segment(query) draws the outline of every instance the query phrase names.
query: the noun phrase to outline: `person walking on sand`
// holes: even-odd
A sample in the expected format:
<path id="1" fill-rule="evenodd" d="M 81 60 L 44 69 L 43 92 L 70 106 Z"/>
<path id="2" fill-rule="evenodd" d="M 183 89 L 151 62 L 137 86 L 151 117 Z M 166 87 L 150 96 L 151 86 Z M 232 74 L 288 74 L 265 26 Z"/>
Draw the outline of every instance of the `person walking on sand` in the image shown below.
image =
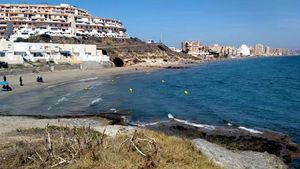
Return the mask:
<path id="1" fill-rule="evenodd" d="M 3 79 L 6 83 L 7 79 L 5 75 L 4 74 Z"/>
<path id="2" fill-rule="evenodd" d="M 20 86 L 23 86 L 23 83 L 22 76 L 20 76 L 19 81 L 20 82 Z"/>

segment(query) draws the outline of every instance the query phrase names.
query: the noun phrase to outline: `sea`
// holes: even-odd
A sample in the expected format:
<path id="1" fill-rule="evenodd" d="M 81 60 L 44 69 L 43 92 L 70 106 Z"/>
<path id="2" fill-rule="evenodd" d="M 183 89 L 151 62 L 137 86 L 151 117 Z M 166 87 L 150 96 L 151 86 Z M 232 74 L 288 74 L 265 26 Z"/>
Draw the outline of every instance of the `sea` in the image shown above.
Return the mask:
<path id="1" fill-rule="evenodd" d="M 149 72 L 97 77 L 66 82 L 3 98 L 0 98 L 0 114 L 56 117 L 57 116 L 77 116 L 96 115 L 104 112 L 127 111 L 131 112 L 130 122 L 136 124 L 147 124 L 167 120 L 171 116 L 195 124 L 202 124 L 224 126 L 229 124 L 241 126 L 250 131 L 275 131 L 289 135 L 295 143 L 300 144 L 300 56 L 292 57 L 267 57 L 218 61 L 203 64 L 183 69 L 167 69 Z"/>

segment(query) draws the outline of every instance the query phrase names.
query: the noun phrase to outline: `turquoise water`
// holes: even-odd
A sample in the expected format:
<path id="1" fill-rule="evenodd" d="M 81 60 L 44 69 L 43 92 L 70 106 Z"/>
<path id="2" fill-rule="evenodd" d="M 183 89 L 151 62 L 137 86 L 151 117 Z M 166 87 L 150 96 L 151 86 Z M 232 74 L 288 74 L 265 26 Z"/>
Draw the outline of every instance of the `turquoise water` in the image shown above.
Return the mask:
<path id="1" fill-rule="evenodd" d="M 46 115 L 50 116 L 63 115 L 77 115 L 96 114 L 110 110 L 130 110 L 132 114 L 132 121 L 142 123 L 166 120 L 169 113 L 177 118 L 196 123 L 216 125 L 225 125 L 230 123 L 258 130 L 271 130 L 288 134 L 296 142 L 300 144 L 300 57 L 275 57 L 273 58 L 260 58 L 217 62 L 209 63 L 188 69 L 174 70 L 165 70 L 149 73 L 139 73 L 126 75 L 87 79 L 65 83 L 58 86 L 50 86 L 41 90 L 32 91 L 0 101 L 0 111 L 12 114 L 25 115 Z M 131 87 L 133 92 L 128 91 Z"/>

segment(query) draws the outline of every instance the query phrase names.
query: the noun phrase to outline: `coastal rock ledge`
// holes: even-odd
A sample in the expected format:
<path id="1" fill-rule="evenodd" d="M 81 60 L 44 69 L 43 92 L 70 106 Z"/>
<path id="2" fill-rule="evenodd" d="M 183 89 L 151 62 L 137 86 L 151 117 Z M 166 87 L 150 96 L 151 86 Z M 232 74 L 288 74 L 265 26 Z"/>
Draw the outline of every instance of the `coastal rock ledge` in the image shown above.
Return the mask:
<path id="1" fill-rule="evenodd" d="M 195 147 L 202 153 L 214 162 L 226 169 L 286 169 L 288 168 L 286 164 L 282 162 L 282 160 L 274 155 L 268 154 L 269 153 L 264 153 L 249 151 L 232 151 L 225 148 L 216 144 L 211 143 L 202 139 L 194 139 L 192 142 Z"/>

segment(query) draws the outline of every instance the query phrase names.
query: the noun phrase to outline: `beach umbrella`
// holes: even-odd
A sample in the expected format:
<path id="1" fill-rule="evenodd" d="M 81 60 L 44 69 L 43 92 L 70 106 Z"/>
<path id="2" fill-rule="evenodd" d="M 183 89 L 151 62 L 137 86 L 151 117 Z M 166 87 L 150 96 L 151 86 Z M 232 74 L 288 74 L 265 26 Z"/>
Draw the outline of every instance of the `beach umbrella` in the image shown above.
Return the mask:
<path id="1" fill-rule="evenodd" d="M 9 85 L 9 83 L 4 81 L 0 81 L 0 85 Z"/>

